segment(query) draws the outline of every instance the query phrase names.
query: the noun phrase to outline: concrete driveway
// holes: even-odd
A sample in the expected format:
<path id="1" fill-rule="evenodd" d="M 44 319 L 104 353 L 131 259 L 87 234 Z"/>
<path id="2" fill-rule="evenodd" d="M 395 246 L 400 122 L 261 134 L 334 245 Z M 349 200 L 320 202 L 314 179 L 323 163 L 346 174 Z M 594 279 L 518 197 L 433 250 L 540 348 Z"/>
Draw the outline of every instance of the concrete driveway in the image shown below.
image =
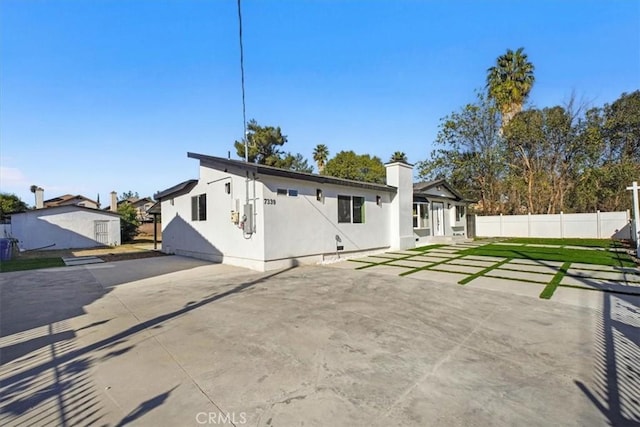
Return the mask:
<path id="1" fill-rule="evenodd" d="M 521 296 L 370 272 L 327 267 L 301 267 L 278 272 L 260 273 L 178 257 L 159 258 L 5 274 L 0 275 L 1 425 L 169 425 L 334 426 L 599 425 L 640 423 L 639 330 L 639 297 L 602 292 L 602 310 Z"/>

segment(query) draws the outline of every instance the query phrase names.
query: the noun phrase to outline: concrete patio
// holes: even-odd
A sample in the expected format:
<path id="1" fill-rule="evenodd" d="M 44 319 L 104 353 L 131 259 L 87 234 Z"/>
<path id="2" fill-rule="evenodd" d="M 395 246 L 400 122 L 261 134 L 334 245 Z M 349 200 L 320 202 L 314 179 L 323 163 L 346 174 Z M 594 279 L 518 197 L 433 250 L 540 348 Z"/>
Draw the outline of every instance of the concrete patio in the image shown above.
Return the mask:
<path id="1" fill-rule="evenodd" d="M 387 275 L 384 270 L 406 267 L 383 266 L 357 271 L 350 269 L 353 262 L 261 273 L 174 256 L 4 274 L 0 275 L 0 375 L 2 398 L 0 418 L 1 425 L 163 425 L 341 426 L 590 425 L 604 425 L 640 422 L 640 406 L 638 402 L 640 353 L 637 337 L 640 320 L 638 296 L 570 289 L 598 296 L 600 304 L 548 300 L 446 283 L 445 271 L 430 277 Z M 442 251 L 437 258 L 448 261 L 450 253 Z"/>

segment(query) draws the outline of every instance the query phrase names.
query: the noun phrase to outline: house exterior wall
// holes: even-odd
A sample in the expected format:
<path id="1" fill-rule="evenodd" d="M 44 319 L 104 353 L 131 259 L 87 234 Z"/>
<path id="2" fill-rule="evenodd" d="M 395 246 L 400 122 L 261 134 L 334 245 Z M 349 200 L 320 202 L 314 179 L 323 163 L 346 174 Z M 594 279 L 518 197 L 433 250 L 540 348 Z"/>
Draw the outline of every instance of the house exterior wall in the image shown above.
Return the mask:
<path id="1" fill-rule="evenodd" d="M 96 221 L 103 221 L 107 223 L 108 233 L 107 244 L 113 246 L 120 245 L 120 217 L 73 206 L 63 206 L 59 207 L 29 211 L 11 216 L 11 236 L 17 239 L 20 248 L 26 250 L 41 248 L 52 249 L 86 248 L 104 245 L 96 239 Z"/>
<path id="2" fill-rule="evenodd" d="M 231 219 L 231 211 L 239 210 L 241 218 L 246 200 L 245 190 L 246 186 L 246 179 L 242 170 L 225 172 L 205 167 L 199 167 L 200 175 L 198 183 L 187 193 L 165 198 L 161 201 L 162 217 L 162 251 L 166 253 L 182 255 L 240 266 L 263 271 L 264 249 L 264 238 L 263 215 L 254 215 L 258 222 L 255 227 L 256 232 L 249 237 Z M 203 221 L 193 221 L 191 215 L 192 197 L 206 193 L 207 218 Z M 253 181 L 249 186 L 250 198 L 258 199 L 257 205 L 262 202 L 262 184 L 257 180 L 255 187 L 255 196 Z M 230 183 L 230 194 L 226 193 L 225 183 Z M 257 211 L 262 212 L 259 205 Z"/>
<path id="3" fill-rule="evenodd" d="M 238 211 L 241 219 L 246 201 L 246 172 L 229 167 L 227 172 L 201 166 L 198 183 L 186 193 L 166 196 L 161 201 L 163 245 L 161 250 L 166 253 L 188 256 L 250 268 L 261 271 L 287 267 L 301 263 L 318 263 L 328 259 L 344 257 L 352 253 L 382 250 L 390 247 L 389 228 L 392 193 L 388 191 L 345 186 L 261 174 L 256 181 L 249 180 L 249 200 L 256 200 L 254 214 L 254 233 L 249 236 L 231 220 L 231 211 Z M 338 195 L 364 197 L 364 223 L 338 223 Z M 207 217 L 205 221 L 194 221 L 191 217 L 191 198 L 206 193 Z M 317 189 L 322 191 L 321 201 L 317 200 Z M 287 190 L 287 195 L 278 194 L 278 189 Z M 226 183 L 230 183 L 230 194 L 226 193 Z M 297 195 L 289 195 L 288 190 L 295 190 Z"/>
<path id="4" fill-rule="evenodd" d="M 387 191 L 383 191 L 330 184 L 324 184 L 272 176 L 261 176 L 260 181 L 264 184 L 262 198 L 258 204 L 258 215 L 264 218 L 265 252 L 265 261 L 275 269 L 290 265 L 292 258 L 296 262 L 320 262 L 326 259 L 343 257 L 350 253 L 389 248 L 390 244 L 388 229 L 390 217 L 391 194 Z M 338 196 L 364 197 L 364 223 L 338 222 Z M 278 194 L 278 189 L 287 190 L 287 194 Z M 289 190 L 294 190 L 297 195 L 289 195 Z M 318 189 L 322 192 L 318 201 Z M 376 202 L 380 196 L 380 205 Z"/>

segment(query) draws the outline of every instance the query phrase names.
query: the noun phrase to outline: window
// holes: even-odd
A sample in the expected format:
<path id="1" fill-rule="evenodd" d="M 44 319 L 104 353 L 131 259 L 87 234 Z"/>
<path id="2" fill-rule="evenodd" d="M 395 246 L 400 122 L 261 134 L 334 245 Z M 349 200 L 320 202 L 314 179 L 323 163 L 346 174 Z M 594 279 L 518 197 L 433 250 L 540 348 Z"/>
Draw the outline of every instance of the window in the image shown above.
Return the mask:
<path id="1" fill-rule="evenodd" d="M 296 189 L 288 189 L 278 188 L 276 191 L 277 195 L 280 196 L 284 196 L 297 197 L 298 195 L 298 190 Z"/>
<path id="2" fill-rule="evenodd" d="M 353 196 L 344 196 L 338 195 L 338 223 L 365 223 L 364 206 L 365 197 Z"/>
<path id="3" fill-rule="evenodd" d="M 206 194 L 202 194 L 191 198 L 192 213 L 192 221 L 202 221 L 206 220 Z"/>
<path id="4" fill-rule="evenodd" d="M 342 196 L 338 195 L 338 223 L 351 223 L 351 196 Z"/>
<path id="5" fill-rule="evenodd" d="M 463 218 L 465 214 L 465 207 L 463 206 L 457 205 L 455 206 L 456 210 L 456 221 L 462 221 Z"/>
<path id="6" fill-rule="evenodd" d="M 413 228 L 429 228 L 429 203 L 413 203 Z"/>
<path id="7" fill-rule="evenodd" d="M 364 197 L 358 197 L 354 196 L 353 199 L 353 223 L 364 223 Z"/>

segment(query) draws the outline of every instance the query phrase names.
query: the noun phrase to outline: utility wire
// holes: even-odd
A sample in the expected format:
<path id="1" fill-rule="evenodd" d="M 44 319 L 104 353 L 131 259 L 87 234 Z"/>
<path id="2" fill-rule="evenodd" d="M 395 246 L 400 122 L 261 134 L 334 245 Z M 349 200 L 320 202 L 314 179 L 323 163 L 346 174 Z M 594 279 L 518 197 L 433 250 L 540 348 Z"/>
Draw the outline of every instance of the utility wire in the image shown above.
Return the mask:
<path id="1" fill-rule="evenodd" d="M 249 163 L 248 162 L 248 152 L 247 129 L 246 115 L 245 94 L 244 64 L 243 45 L 243 36 L 242 21 L 241 4 L 241 0 L 237 0 L 238 11 L 239 29 L 240 58 L 241 77 L 242 99 L 243 127 L 243 139 L 245 147 L 245 162 Z"/>

